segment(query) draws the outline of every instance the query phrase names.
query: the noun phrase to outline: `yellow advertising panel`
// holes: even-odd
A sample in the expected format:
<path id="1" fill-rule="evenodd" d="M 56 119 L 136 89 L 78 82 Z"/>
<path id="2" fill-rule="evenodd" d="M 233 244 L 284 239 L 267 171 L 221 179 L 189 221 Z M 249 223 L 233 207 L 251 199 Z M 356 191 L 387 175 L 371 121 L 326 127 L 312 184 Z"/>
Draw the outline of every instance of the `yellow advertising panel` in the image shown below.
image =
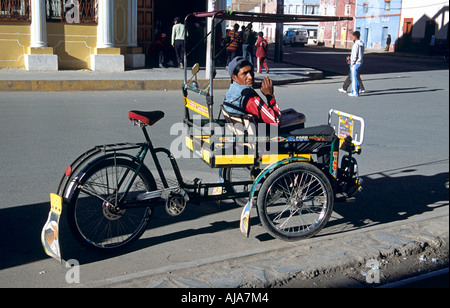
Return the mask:
<path id="1" fill-rule="evenodd" d="M 209 118 L 209 112 L 207 107 L 199 104 L 185 97 L 184 99 L 185 101 L 185 106 L 190 109 L 197 113 L 198 113 L 206 117 L 207 118 Z"/>

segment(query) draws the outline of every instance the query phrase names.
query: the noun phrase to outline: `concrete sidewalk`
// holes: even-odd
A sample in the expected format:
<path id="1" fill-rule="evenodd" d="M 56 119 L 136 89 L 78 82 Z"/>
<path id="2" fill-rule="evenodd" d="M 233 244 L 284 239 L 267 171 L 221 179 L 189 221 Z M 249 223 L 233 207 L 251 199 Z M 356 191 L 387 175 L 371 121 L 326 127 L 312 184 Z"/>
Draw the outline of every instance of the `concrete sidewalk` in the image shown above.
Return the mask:
<path id="1" fill-rule="evenodd" d="M 351 269 L 358 268 L 367 269 L 361 271 L 370 271 L 366 266 L 368 261 L 373 260 L 380 263 L 379 272 L 383 274 L 382 263 L 388 263 L 391 258 L 397 256 L 415 256 L 419 258 L 426 250 L 439 251 L 448 256 L 449 227 L 448 205 L 432 212 L 411 218 L 406 221 L 399 221 L 363 228 L 350 232 L 345 232 L 316 237 L 292 243 L 282 242 L 268 249 L 262 249 L 187 262 L 176 265 L 121 276 L 77 286 L 82 287 L 178 288 L 211 288 L 274 287 L 293 279 L 306 280 L 306 285 L 312 287 L 307 281 L 321 275 L 330 275 L 337 276 Z M 365 286 L 361 282 L 351 281 L 348 287 Z M 428 262 L 441 262 L 443 267 L 448 260 L 440 259 L 433 261 L 429 258 Z M 383 275 L 380 284 L 390 282 Z M 361 273 L 360 281 L 364 281 L 364 273 Z"/>
<path id="2" fill-rule="evenodd" d="M 141 69 L 131 70 L 120 73 L 100 72 L 96 72 L 88 70 L 47 72 L 47 71 L 32 72 L 22 69 L 0 68 L 0 91 L 83 91 L 128 90 L 132 91 L 139 90 L 180 90 L 184 79 L 184 70 L 176 68 L 161 68 Z M 279 63 L 270 63 L 270 73 L 267 75 L 273 80 L 275 84 L 284 84 L 305 81 L 315 79 L 321 79 L 323 76 L 322 72 L 307 68 L 297 67 L 291 64 Z M 224 67 L 218 67 L 214 85 L 215 89 L 224 89 L 229 87 L 230 79 Z M 200 86 L 206 85 L 207 81 L 204 68 L 202 68 L 198 75 L 199 82 Z M 257 81 L 262 79 L 266 74 L 256 74 L 255 75 Z M 190 78 L 190 71 L 187 76 Z"/>

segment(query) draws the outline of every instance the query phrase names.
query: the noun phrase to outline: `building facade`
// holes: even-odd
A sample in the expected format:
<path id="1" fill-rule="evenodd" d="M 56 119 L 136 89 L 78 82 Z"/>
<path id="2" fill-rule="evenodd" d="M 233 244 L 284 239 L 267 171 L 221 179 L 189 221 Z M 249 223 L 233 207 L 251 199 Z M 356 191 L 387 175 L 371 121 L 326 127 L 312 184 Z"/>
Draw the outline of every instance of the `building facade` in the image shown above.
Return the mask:
<path id="1" fill-rule="evenodd" d="M 144 67 L 149 57 L 149 50 L 154 40 L 155 33 L 164 32 L 170 37 L 174 17 L 184 19 L 186 15 L 196 11 L 205 11 L 209 8 L 226 9 L 226 0 L 205 0 L 192 2 L 176 0 L 0 0 L 0 67 L 24 67 L 28 70 L 52 70 L 85 69 L 97 71 L 123 71 L 126 67 L 137 68 Z"/>
<path id="2" fill-rule="evenodd" d="M 355 28 L 355 24 L 354 20 L 345 20 L 347 21 L 329 22 L 320 22 L 319 24 L 318 43 L 324 46 L 342 48 L 350 48 L 352 41 L 352 34 Z M 320 3 L 319 14 L 322 16 L 338 16 L 355 17 L 357 4 L 352 0 L 321 0 Z"/>
<path id="3" fill-rule="evenodd" d="M 284 14 L 303 15 L 319 15 L 320 0 L 284 0 L 284 4 L 283 11 Z M 318 28 L 318 23 L 314 22 L 306 22 L 304 23 L 297 23 L 293 24 L 285 23 L 283 26 L 284 31 L 290 28 L 302 28 L 307 30 L 310 38 L 311 42 L 317 38 Z M 263 31 L 267 40 L 271 42 L 275 41 L 275 24 L 264 24 Z M 277 0 L 265 0 L 264 8 L 266 13 L 276 13 L 277 9 Z"/>
<path id="4" fill-rule="evenodd" d="M 0 67 L 24 67 L 28 70 L 90 69 L 97 71 L 123 71 L 125 66 L 134 67 L 141 67 L 145 65 L 145 56 L 142 49 L 138 45 L 138 35 L 142 39 L 149 35 L 144 31 L 152 31 L 151 27 L 137 29 L 139 24 L 144 24 L 147 17 L 142 14 L 144 8 L 149 14 L 153 14 L 153 0 L 0 0 L 1 7 L 0 16 Z"/>
<path id="5" fill-rule="evenodd" d="M 352 47 L 352 32 L 358 30 L 361 34 L 361 38 L 367 49 L 378 50 L 386 50 L 387 37 L 390 35 L 389 51 L 427 52 L 431 43 L 448 49 L 449 35 L 448 31 L 449 13 L 449 4 L 439 0 L 425 1 L 417 0 L 320 0 L 320 15 L 333 15 L 354 17 L 354 21 L 345 21 L 333 23 L 319 23 L 319 30 L 318 39 L 319 43 L 329 47 L 348 48 Z"/>
<path id="6" fill-rule="evenodd" d="M 355 25 L 355 29 L 361 33 L 361 39 L 367 49 L 379 50 L 386 49 L 386 43 L 389 35 L 391 36 L 391 40 L 389 48 L 390 51 L 395 51 L 395 44 L 398 40 L 398 32 L 400 21 L 402 0 L 371 0 L 369 1 L 358 1 L 355 17 L 356 17 Z"/>
<path id="7" fill-rule="evenodd" d="M 430 45 L 433 44 L 437 47 L 448 49 L 449 39 L 449 4 L 439 0 L 429 0 L 425 2 L 418 0 L 401 0 L 401 14 L 398 35 L 399 39 L 397 43 L 399 45 L 399 49 L 408 51 L 427 52 Z"/>

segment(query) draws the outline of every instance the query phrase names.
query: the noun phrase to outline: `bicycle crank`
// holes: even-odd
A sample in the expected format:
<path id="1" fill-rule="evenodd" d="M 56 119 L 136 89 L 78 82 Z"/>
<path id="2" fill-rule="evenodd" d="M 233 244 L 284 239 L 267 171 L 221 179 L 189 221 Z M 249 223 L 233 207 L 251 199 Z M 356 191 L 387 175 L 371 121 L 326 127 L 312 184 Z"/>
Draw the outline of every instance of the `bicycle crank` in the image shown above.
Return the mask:
<path id="1" fill-rule="evenodd" d="M 179 215 L 184 212 L 185 208 L 186 208 L 187 202 L 189 199 L 186 192 L 185 191 L 181 189 L 177 189 L 177 191 L 173 191 L 167 196 L 166 203 L 166 208 L 165 206 L 166 211 L 169 215 L 174 217 Z"/>

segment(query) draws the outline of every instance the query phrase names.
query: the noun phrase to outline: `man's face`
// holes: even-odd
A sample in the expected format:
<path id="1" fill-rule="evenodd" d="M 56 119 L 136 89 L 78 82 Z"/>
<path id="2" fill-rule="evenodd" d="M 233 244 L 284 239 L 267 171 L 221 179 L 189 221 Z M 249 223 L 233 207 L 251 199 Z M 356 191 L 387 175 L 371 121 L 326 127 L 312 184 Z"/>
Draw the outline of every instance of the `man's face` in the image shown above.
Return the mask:
<path id="1" fill-rule="evenodd" d="M 254 73 L 252 67 L 249 65 L 240 69 L 237 75 L 232 75 L 232 80 L 240 85 L 248 85 L 252 87 L 253 87 L 254 83 Z"/>

